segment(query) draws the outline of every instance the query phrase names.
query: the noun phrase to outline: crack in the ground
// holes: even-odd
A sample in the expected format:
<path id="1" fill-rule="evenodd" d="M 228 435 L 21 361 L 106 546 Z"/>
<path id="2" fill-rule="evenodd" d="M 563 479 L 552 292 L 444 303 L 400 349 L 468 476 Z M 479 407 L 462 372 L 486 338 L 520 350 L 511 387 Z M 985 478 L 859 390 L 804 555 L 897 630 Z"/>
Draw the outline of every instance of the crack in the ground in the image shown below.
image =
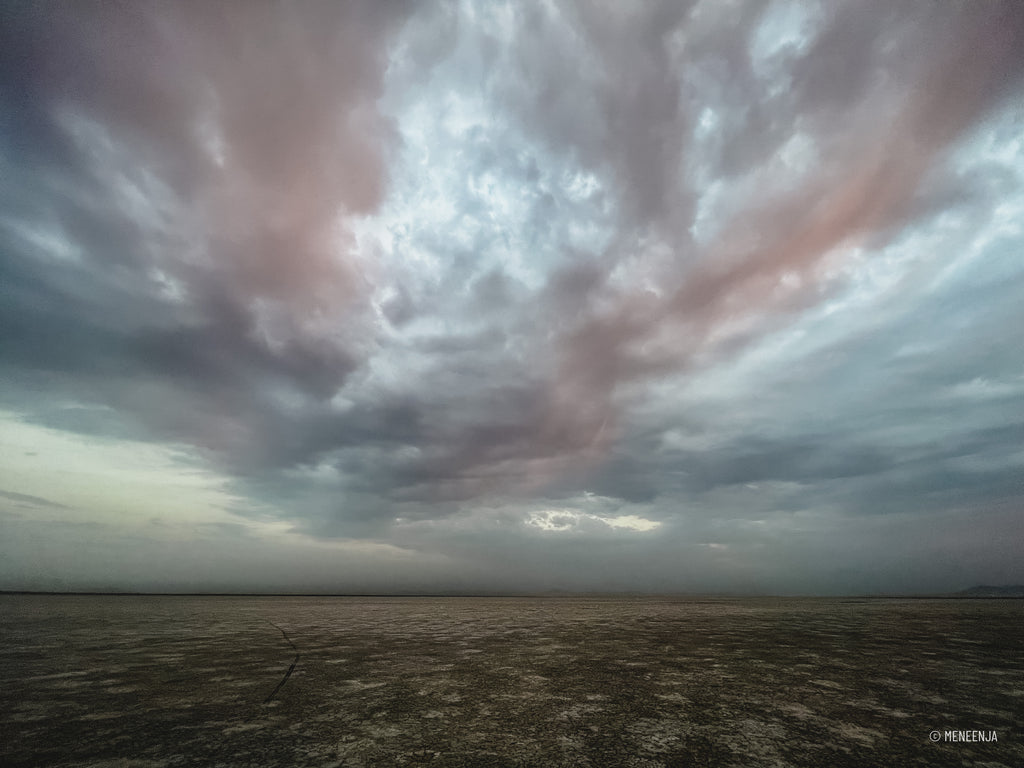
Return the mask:
<path id="1" fill-rule="evenodd" d="M 284 638 L 295 652 L 295 656 L 289 668 L 272 692 L 266 698 L 263 702 L 264 705 L 272 701 L 275 696 L 288 680 L 295 668 L 300 658 L 300 654 L 297 648 L 283 628 L 272 622 L 267 622 L 279 630 Z"/>

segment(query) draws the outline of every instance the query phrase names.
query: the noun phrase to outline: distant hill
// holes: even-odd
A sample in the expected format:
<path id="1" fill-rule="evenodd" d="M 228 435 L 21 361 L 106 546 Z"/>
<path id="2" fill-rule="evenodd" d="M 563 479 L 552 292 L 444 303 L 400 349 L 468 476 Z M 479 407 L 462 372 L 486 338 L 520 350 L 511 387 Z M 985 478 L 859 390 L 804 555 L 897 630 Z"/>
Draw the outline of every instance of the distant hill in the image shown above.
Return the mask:
<path id="1" fill-rule="evenodd" d="M 972 587 L 954 594 L 958 597 L 1002 597 L 1019 598 L 1024 597 L 1024 585 L 1012 585 L 994 586 L 982 585 Z"/>

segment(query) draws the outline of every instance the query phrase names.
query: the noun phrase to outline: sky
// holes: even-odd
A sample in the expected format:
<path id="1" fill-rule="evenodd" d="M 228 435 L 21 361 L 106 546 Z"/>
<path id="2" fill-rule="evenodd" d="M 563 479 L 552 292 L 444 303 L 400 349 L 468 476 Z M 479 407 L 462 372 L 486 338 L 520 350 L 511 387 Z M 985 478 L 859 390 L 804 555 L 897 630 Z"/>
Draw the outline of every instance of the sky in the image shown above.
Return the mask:
<path id="1" fill-rule="evenodd" d="M 939 592 L 1024 581 L 1024 5 L 1017 1 L 686 2 L 142 2 L 5 2 L 0 13 L 0 589 L 388 593 L 597 591 L 757 594 L 862 594 Z"/>

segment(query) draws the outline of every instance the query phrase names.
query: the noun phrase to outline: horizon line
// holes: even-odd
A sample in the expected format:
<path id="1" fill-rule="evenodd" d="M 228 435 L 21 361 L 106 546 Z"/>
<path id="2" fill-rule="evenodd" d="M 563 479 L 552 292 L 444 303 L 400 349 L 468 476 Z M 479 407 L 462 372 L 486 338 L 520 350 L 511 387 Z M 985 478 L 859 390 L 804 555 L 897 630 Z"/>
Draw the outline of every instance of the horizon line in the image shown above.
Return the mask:
<path id="1" fill-rule="evenodd" d="M 0 589 L 0 595 L 58 596 L 165 597 L 293 597 L 328 598 L 574 598 L 665 598 L 687 600 L 730 599 L 1024 599 L 1024 595 L 1002 594 L 972 594 L 979 586 L 955 592 L 918 593 L 776 594 L 723 592 L 719 593 L 647 592 L 622 591 L 618 592 L 551 590 L 539 592 L 266 592 L 206 591 L 139 591 L 117 590 L 36 590 Z"/>

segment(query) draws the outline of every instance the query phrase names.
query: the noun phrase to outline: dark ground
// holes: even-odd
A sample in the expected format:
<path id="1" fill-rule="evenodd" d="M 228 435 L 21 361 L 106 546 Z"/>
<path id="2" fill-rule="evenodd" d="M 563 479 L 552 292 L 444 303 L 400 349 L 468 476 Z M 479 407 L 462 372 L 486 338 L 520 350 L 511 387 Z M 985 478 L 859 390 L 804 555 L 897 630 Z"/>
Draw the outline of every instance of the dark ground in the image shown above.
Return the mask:
<path id="1" fill-rule="evenodd" d="M 1012 600 L 345 598 L 15 596 L 0 596 L 0 765 L 121 767 L 196 766 L 717 766 L 1024 766 L 1024 600 Z M 932 743 L 928 734 L 935 729 L 996 731 L 997 743 Z"/>

